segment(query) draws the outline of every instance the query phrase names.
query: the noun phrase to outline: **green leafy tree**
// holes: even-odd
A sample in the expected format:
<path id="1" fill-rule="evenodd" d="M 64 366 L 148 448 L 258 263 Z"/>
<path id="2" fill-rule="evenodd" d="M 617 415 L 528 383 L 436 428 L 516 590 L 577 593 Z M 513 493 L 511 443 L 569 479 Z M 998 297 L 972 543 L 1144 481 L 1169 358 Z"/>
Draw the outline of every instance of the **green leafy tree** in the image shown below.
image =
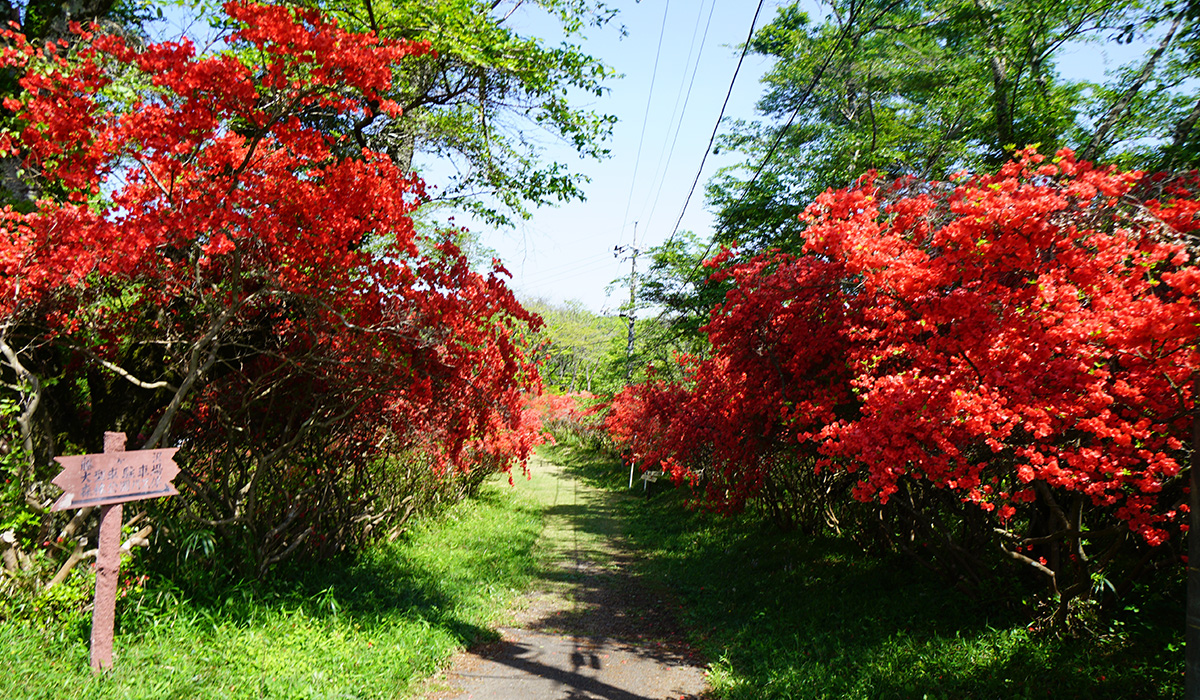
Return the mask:
<path id="1" fill-rule="evenodd" d="M 542 317 L 545 323 L 536 340 L 540 347 L 543 380 L 550 390 L 566 392 L 586 391 L 596 393 L 611 393 L 619 388 L 623 377 L 625 328 L 623 319 L 595 314 L 578 301 L 569 301 L 563 304 L 553 304 L 544 300 L 524 301 L 526 308 Z M 615 362 L 613 348 L 615 343 L 621 343 L 620 362 Z"/>
<path id="2" fill-rule="evenodd" d="M 125 0 L 76 0 L 64 3 L 51 0 L 28 0 L 24 2 L 9 0 L 3 0 L 0 4 L 0 13 L 6 23 L 16 23 L 24 35 L 35 41 L 70 38 L 69 22 L 87 23 L 97 21 L 105 23 L 110 27 L 137 31 L 143 22 L 155 16 L 148 3 Z"/>
<path id="3" fill-rule="evenodd" d="M 764 79 L 766 91 L 759 103 L 764 122 L 737 122 L 722 144 L 746 155 L 743 164 L 726 169 L 709 185 L 708 196 L 721 214 L 717 241 L 757 250 L 791 246 L 797 239 L 801 206 L 829 187 L 843 187 L 871 168 L 891 176 L 912 175 L 922 179 L 944 179 L 958 170 L 995 167 L 1015 148 L 1037 143 L 1044 152 L 1070 146 L 1084 158 L 1118 162 L 1128 167 L 1187 166 L 1195 163 L 1194 126 L 1200 111 L 1195 88 L 1185 83 L 1196 71 L 1197 10 L 1186 2 L 1147 2 L 996 0 L 933 0 L 908 4 L 884 0 L 836 0 L 824 18 L 814 19 L 792 3 L 753 37 L 750 49 L 776 61 Z M 1065 50 L 1080 43 L 1091 45 L 1136 39 L 1148 45 L 1147 54 L 1099 82 L 1069 81 L 1055 67 Z"/>
<path id="4" fill-rule="evenodd" d="M 703 264 L 705 258 L 713 249 L 692 231 L 683 231 L 661 244 L 646 251 L 650 266 L 639 277 L 637 289 L 637 317 L 634 367 L 654 366 L 656 373 L 676 374 L 680 366 L 673 360 L 678 354 L 705 355 L 709 346 L 701 328 L 708 319 L 708 311 L 720 302 L 729 285 L 709 279 L 710 269 Z M 625 277 L 615 283 L 628 285 L 629 279 Z"/>
<path id="5" fill-rule="evenodd" d="M 389 98 L 400 105 L 404 114 L 394 118 L 378 113 L 357 119 L 329 120 L 328 128 L 352 135 L 354 145 L 386 151 L 401 165 L 430 159 L 454 172 L 436 191 L 429 192 L 432 201 L 463 210 L 495 225 L 511 225 L 514 217 L 527 218 L 532 207 L 583 198 L 584 176 L 571 172 L 565 163 L 545 159 L 538 137 L 568 143 L 583 157 L 603 158 L 608 152 L 604 145 L 616 118 L 572 105 L 574 95 L 603 96 L 603 82 L 615 73 L 574 43 L 586 29 L 604 27 L 616 13 L 596 0 L 355 0 L 315 2 L 339 18 L 344 26 L 386 37 L 429 42 L 434 51 L 401 69 Z M 524 33 L 513 25 L 518 10 L 547 12 L 560 21 L 566 39 L 557 45 Z"/>
<path id="6" fill-rule="evenodd" d="M 391 470 L 416 455 L 435 473 L 459 469 L 482 476 L 526 457 L 537 436 L 523 409 L 524 395 L 539 384 L 522 336 L 538 326 L 501 281 L 502 269 L 477 274 L 451 234 L 431 238 L 418 234 L 407 214 L 417 206 L 420 183 L 384 153 L 363 149 L 357 159 L 338 157 L 344 138 L 307 121 L 316 108 L 351 117 L 397 108 L 382 98 L 404 60 L 429 50 L 427 44 L 350 33 L 316 10 L 230 2 L 224 49 L 196 55 L 189 41 L 142 44 L 112 33 L 83 34 L 77 47 L 30 46 L 22 35 L 8 31 L 0 60 L 22 72 L 20 97 L 4 100 L 13 117 L 0 123 L 3 151 L 23 153 L 22 166 L 49 184 L 32 211 L 3 211 L 0 282 L 10 286 L 0 310 L 0 434 L 20 458 L 0 461 L 38 517 L 37 531 L 74 565 L 87 546 L 75 540 L 88 509 L 66 524 L 44 510 L 50 502 L 50 456 L 98 450 L 102 431 L 119 430 L 144 448 L 179 445 L 181 498 L 146 508 L 157 523 L 177 517 L 220 537 L 238 574 L 262 576 L 292 555 L 329 556 L 362 544 L 412 505 Z M 7 493 L 0 500 L 0 543 L 19 537 L 20 504 Z M 114 89 L 140 85 L 136 99 L 116 103 Z"/>
<path id="7" fill-rule="evenodd" d="M 582 199 L 586 178 L 563 163 L 546 158 L 540 141 L 568 142 L 582 157 L 603 158 L 615 117 L 573 105 L 577 96 L 599 97 L 605 93 L 604 82 L 614 71 L 582 50 L 577 42 L 585 30 L 607 26 L 616 13 L 598 0 L 306 0 L 278 4 L 306 5 L 331 15 L 348 31 L 429 43 L 433 52 L 395 71 L 392 90 L 379 97 L 399 104 L 402 114 L 388 115 L 377 101 L 363 114 L 345 115 L 316 104 L 306 109 L 301 121 L 337 137 L 347 137 L 340 147 L 340 157 L 357 157 L 364 148 L 386 153 L 404 169 L 411 169 L 414 163 L 436 163 L 439 170 L 452 173 L 442 182 L 430 181 L 429 202 L 467 213 L 495 225 L 510 225 L 538 206 Z M 217 0 L 170 0 L 158 3 L 138 3 L 131 0 L 87 0 L 81 3 L 55 4 L 41 0 L 0 6 L 31 40 L 69 38 L 68 22 L 98 22 L 129 34 L 144 35 L 145 23 L 168 14 L 189 15 L 200 25 L 210 24 L 219 32 L 229 29 Z M 16 159 L 0 162 L 3 184 L 11 203 L 29 203 L 43 194 L 40 183 L 28 173 L 18 173 Z M 521 12 L 544 12 L 559 20 L 565 38 L 558 45 L 529 35 L 513 25 Z M 16 94 L 15 75 L 7 76 L 6 94 Z"/>

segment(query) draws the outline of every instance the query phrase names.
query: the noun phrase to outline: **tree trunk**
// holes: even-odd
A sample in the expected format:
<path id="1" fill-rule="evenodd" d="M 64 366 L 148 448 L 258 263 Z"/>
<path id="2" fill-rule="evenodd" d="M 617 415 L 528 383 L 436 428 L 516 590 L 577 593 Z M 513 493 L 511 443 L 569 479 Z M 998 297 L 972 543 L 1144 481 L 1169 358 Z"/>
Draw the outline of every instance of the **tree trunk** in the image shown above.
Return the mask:
<path id="1" fill-rule="evenodd" d="M 981 29 L 989 56 L 988 62 L 992 78 L 993 97 L 993 112 L 998 146 L 1002 149 L 1009 146 L 1021 147 L 1025 144 L 1015 144 L 1013 128 L 1014 118 L 1009 93 L 1011 86 L 1007 60 L 1004 53 L 1005 47 L 1003 31 L 996 13 L 988 0 L 976 0 L 975 4 L 980 14 Z"/>
<path id="2" fill-rule="evenodd" d="M 1172 144 L 1166 150 L 1165 156 L 1157 169 L 1167 171 L 1174 169 L 1179 159 L 1179 153 L 1190 135 L 1200 117 L 1200 100 L 1198 100 L 1189 112 L 1176 126 L 1172 133 Z"/>
<path id="3" fill-rule="evenodd" d="M 1107 143 L 1108 133 L 1124 115 L 1137 94 L 1153 74 L 1155 66 L 1168 47 L 1184 17 L 1182 12 L 1176 19 L 1156 49 L 1146 61 L 1134 82 L 1110 108 L 1079 155 L 1080 160 L 1093 160 L 1102 153 Z"/>

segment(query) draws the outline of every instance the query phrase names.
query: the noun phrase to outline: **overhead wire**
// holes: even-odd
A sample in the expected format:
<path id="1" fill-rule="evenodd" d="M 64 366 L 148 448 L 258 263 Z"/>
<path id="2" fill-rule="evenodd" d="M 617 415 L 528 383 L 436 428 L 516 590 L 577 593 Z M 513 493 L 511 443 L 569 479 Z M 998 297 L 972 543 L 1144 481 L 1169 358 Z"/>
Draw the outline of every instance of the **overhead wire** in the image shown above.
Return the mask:
<path id="1" fill-rule="evenodd" d="M 677 234 L 688 206 L 703 172 L 707 157 L 711 151 L 718 133 L 731 97 L 736 80 L 748 51 L 765 0 L 759 0 L 751 24 L 748 34 L 734 71 L 722 106 L 689 192 L 681 209 L 680 214 L 665 245 L 669 245 Z"/>
<path id="2" fill-rule="evenodd" d="M 652 196 L 649 191 L 639 219 L 646 222 L 647 231 L 649 229 L 666 181 L 666 175 L 669 169 L 687 111 L 714 13 L 717 0 L 711 0 L 708 14 L 694 65 L 691 59 L 696 48 L 696 38 L 699 31 L 700 20 L 703 15 L 703 2 L 698 4 L 698 12 L 688 55 L 684 65 L 684 76 L 688 65 L 693 67 L 685 92 L 682 80 L 668 125 L 675 124 L 674 133 L 670 143 L 664 142 L 651 184 Z M 646 204 L 651 204 L 647 213 Z M 674 121 L 678 114 L 680 120 Z M 653 195 L 653 204 L 649 203 Z M 654 187 L 656 180 L 658 185 Z M 682 109 L 680 104 L 682 98 Z"/>
<path id="3" fill-rule="evenodd" d="M 667 22 L 670 0 L 666 0 L 664 4 L 664 10 L 658 43 L 643 120 L 633 171 L 630 181 L 630 188 L 624 212 L 621 219 L 622 223 L 622 236 L 626 224 L 635 189 L 637 173 L 639 168 L 650 111 L 653 99 L 654 90 Z"/>
<path id="4" fill-rule="evenodd" d="M 611 264 L 611 255 L 605 254 L 602 259 L 592 261 L 556 271 L 551 272 L 547 274 L 523 278 L 523 284 L 531 284 L 542 285 L 560 281 L 567 278 L 603 268 Z"/>
<path id="5" fill-rule="evenodd" d="M 844 24 L 837 41 L 828 53 L 821 65 L 813 76 L 789 117 L 787 123 L 779 130 L 765 155 L 756 168 L 752 177 L 741 190 L 740 194 L 733 206 L 734 210 L 741 205 L 768 164 L 801 110 L 806 103 L 842 44 L 847 39 L 853 20 L 853 16 Z M 716 242 L 716 231 L 703 252 L 684 279 L 688 279 L 695 273 L 711 251 Z M 679 292 L 678 284 L 674 291 Z"/>
<path id="6" fill-rule="evenodd" d="M 683 218 L 703 171 L 708 156 L 711 151 L 730 101 L 736 81 L 749 49 L 765 0 L 759 0 L 754 13 L 747 36 L 730 81 L 728 89 L 715 123 L 694 179 L 673 229 L 664 246 L 669 246 L 677 234 Z M 659 318 L 663 317 L 661 312 Z"/>
<path id="7" fill-rule="evenodd" d="M 789 117 L 787 123 L 780 129 L 767 152 L 756 168 L 753 175 L 743 188 L 733 208 L 740 206 L 775 153 L 778 147 L 811 95 L 839 49 L 849 36 L 850 28 L 855 23 L 853 13 L 843 25 L 837 41 L 827 54 L 821 65 L 813 76 Z M 671 294 L 677 294 L 687 282 L 698 270 L 708 256 L 716 242 L 716 230 L 705 249 L 685 276 L 681 278 L 673 288 Z M 669 244 L 677 233 L 679 225 L 683 217 L 682 211 L 674 230 L 664 246 Z M 895 2 L 880 11 L 880 16 L 895 6 Z M 665 308 L 656 316 L 660 321 L 666 313 Z M 711 138 L 706 154 L 711 151 L 713 140 Z M 660 349 L 663 343 L 659 342 L 655 349 Z M 751 37 L 755 26 L 752 22 Z M 688 207 L 685 201 L 684 210 Z"/>
<path id="8" fill-rule="evenodd" d="M 607 261 L 611 256 L 610 252 L 606 251 L 561 264 L 549 266 L 540 268 L 532 277 L 537 278 L 551 276 L 556 276 L 564 272 L 582 267 L 586 267 L 601 261 Z"/>

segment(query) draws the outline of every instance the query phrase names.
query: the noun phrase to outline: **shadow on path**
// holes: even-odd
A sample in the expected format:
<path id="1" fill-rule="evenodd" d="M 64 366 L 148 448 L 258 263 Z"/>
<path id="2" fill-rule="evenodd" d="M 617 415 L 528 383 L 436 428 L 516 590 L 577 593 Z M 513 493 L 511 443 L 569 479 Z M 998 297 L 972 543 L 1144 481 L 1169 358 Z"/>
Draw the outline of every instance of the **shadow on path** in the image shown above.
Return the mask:
<path id="1" fill-rule="evenodd" d="M 439 689 L 425 696 L 430 700 L 671 700 L 701 697 L 706 689 L 703 664 L 682 640 L 669 599 L 643 585 L 632 573 L 632 557 L 622 543 L 612 503 L 619 495 L 589 487 L 550 462 L 537 461 L 532 467 L 533 479 L 528 486 L 546 508 L 546 523 L 540 544 L 547 563 L 536 590 L 526 597 L 523 609 L 514 613 L 514 625 L 501 629 L 502 641 L 460 654 L 438 683 Z"/>

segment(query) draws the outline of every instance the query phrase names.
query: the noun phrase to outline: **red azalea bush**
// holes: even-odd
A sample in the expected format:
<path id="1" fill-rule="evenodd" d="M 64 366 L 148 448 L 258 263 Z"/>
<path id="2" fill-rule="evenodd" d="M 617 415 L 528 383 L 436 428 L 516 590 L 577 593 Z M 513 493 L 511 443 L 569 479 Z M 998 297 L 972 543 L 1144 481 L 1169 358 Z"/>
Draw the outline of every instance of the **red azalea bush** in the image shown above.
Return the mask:
<path id="1" fill-rule="evenodd" d="M 3 103 L 9 117 L 0 148 L 23 167 L 29 196 L 0 214 L 0 348 L 17 411 L 12 424 L 25 458 L 19 478 L 36 491 L 50 456 L 69 450 L 97 450 L 103 430 L 124 430 L 132 448 L 179 444 L 184 497 L 160 505 L 177 529 L 210 528 L 244 553 L 259 575 L 297 551 L 333 552 L 358 541 L 403 506 L 404 494 L 381 500 L 397 456 L 421 453 L 428 467 L 440 471 L 503 470 L 526 459 L 535 438 L 523 397 L 540 386 L 524 337 L 540 322 L 521 307 L 501 279 L 506 272 L 497 261 L 491 274 L 476 273 L 450 237 L 422 238 L 408 217 L 423 196 L 421 183 L 381 152 L 367 148 L 363 132 L 378 120 L 399 118 L 399 107 L 381 97 L 391 84 L 393 67 L 428 46 L 344 31 L 315 10 L 231 1 L 224 7 L 235 27 L 226 51 L 198 56 L 188 40 L 136 46 L 118 36 L 79 30 L 76 43 L 33 47 L 9 31 L 3 64 L 20 77 L 21 93 Z"/>
<path id="2" fill-rule="evenodd" d="M 1200 374 L 1198 272 L 1187 244 L 1197 228 L 1195 182 L 1096 168 L 1063 151 L 1050 161 L 1029 150 L 994 174 L 960 178 L 951 184 L 906 180 L 884 185 L 867 178 L 851 189 L 824 193 L 806 210 L 803 254 L 769 252 L 717 273 L 736 283 L 707 326 L 713 357 L 693 363 L 688 385 L 633 387 L 614 402 L 611 430 L 647 464 L 663 464 L 681 476 L 704 468 L 709 502 L 724 507 L 757 497 L 774 474 L 808 470 L 853 481 L 853 496 L 899 514 L 887 538 L 922 540 L 976 575 L 983 541 L 1041 574 L 1059 598 L 1059 620 L 1073 599 L 1090 591 L 1094 575 L 1123 555 L 1132 576 L 1153 549 L 1184 528 L 1184 445 L 1194 413 L 1193 380 Z M 955 544 L 953 532 L 974 531 L 969 549 Z"/>
<path id="3" fill-rule="evenodd" d="M 605 405 L 599 396 L 586 391 L 559 394 L 545 393 L 534 399 L 534 404 L 541 418 L 541 423 L 555 442 L 565 442 L 582 445 L 597 449 L 606 450 L 611 447 L 603 427 L 601 412 Z"/>

